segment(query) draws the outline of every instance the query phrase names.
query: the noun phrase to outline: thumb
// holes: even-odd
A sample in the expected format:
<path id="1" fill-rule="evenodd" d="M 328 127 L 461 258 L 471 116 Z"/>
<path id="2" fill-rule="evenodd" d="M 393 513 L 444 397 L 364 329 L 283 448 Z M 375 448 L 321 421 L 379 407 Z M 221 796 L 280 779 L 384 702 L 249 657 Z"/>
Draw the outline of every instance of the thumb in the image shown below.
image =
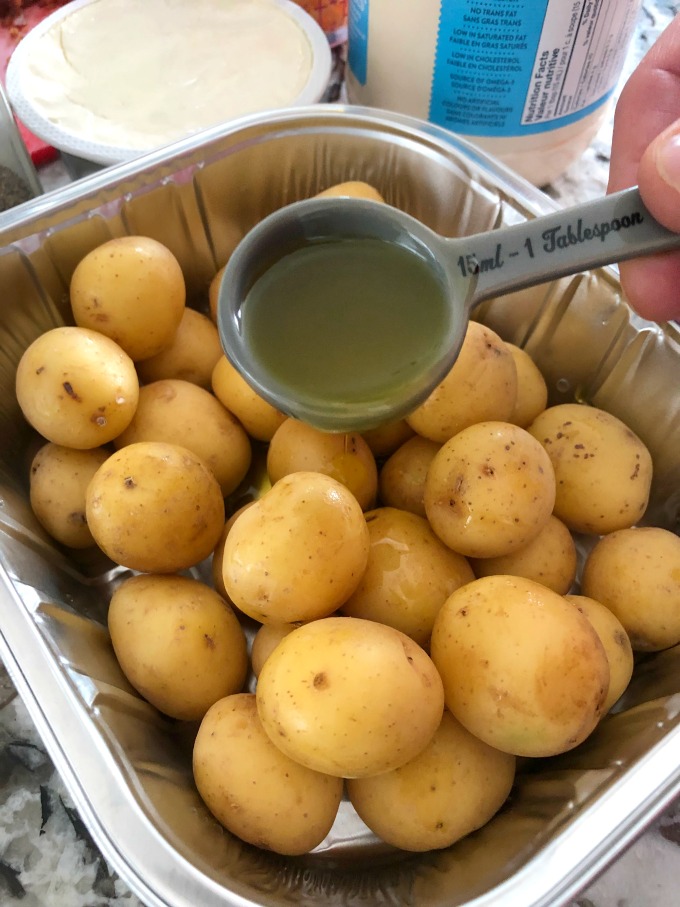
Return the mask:
<path id="1" fill-rule="evenodd" d="M 668 229 L 680 233 L 680 121 L 676 121 L 650 142 L 642 155 L 638 169 L 638 185 L 642 199 L 653 216 Z M 680 318 L 680 252 L 676 251 L 634 259 L 620 263 L 619 268 L 623 289 L 633 308 L 642 316 L 655 321 L 662 321 Z"/>
<path id="2" fill-rule="evenodd" d="M 638 184 L 643 201 L 655 218 L 667 228 L 680 233 L 680 121 L 676 121 L 656 137 L 648 146 L 641 159 L 638 172 Z"/>

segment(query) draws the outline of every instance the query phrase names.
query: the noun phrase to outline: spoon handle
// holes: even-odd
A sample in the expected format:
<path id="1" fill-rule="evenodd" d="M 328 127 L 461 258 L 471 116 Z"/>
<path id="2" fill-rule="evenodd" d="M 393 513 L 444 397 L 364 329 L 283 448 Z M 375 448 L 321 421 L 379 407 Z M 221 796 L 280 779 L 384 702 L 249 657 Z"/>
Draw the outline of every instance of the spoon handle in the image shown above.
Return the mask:
<path id="1" fill-rule="evenodd" d="M 450 265 L 463 277 L 474 281 L 470 307 L 485 299 L 561 277 L 635 257 L 680 247 L 680 235 L 665 228 L 654 219 L 642 202 L 638 189 L 632 188 L 623 191 L 510 226 L 464 238 L 447 240 Z"/>

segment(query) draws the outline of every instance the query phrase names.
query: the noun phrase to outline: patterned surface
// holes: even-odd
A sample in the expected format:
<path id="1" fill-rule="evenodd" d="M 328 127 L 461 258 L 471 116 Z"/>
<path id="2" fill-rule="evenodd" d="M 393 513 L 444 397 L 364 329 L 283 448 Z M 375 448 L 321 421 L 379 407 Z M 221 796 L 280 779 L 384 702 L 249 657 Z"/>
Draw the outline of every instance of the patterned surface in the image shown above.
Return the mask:
<path id="1" fill-rule="evenodd" d="M 0 904 L 4 907 L 143 907 L 105 862 L 76 811 L 5 671 L 0 664 Z M 572 907 L 671 907 L 677 903 L 680 871 L 680 799 L 652 823 L 644 834 L 593 884 L 573 903 Z M 606 183 L 612 122 L 606 123 L 582 159 L 546 191 L 566 205 L 603 193 Z M 644 2 L 639 25 L 625 77 L 680 8 L 680 3 Z M 46 188 L 51 188 L 68 177 L 59 161 L 40 173 Z M 336 71 L 328 100 L 342 99 L 341 84 L 342 63 L 338 54 Z"/>

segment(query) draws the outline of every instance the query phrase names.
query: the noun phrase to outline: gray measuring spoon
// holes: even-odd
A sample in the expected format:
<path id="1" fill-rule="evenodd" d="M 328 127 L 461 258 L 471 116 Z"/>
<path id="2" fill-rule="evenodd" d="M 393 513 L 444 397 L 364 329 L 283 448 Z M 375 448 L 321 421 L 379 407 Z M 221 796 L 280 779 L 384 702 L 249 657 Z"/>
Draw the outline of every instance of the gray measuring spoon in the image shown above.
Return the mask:
<path id="1" fill-rule="evenodd" d="M 244 237 L 227 264 L 219 290 L 218 327 L 225 354 L 253 389 L 278 409 L 325 431 L 363 430 L 405 416 L 428 396 L 455 363 L 472 309 L 482 300 L 596 267 L 679 247 L 680 236 L 664 228 L 649 214 L 635 188 L 514 225 L 467 237 L 445 238 L 407 214 L 380 202 L 348 198 L 315 198 L 287 205 L 262 220 Z"/>

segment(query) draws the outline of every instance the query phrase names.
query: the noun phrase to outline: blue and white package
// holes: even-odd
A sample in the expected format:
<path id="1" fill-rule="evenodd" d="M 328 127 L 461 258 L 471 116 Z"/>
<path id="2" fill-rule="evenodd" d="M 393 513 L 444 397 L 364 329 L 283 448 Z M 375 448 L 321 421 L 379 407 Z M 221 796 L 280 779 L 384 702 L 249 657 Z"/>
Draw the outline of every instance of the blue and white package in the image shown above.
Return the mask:
<path id="1" fill-rule="evenodd" d="M 382 0 L 351 0 L 349 9 L 348 92 L 351 101 L 411 114 L 472 138 L 513 139 L 538 136 L 591 120 L 605 107 L 621 76 L 640 6 L 640 0 L 421 0 L 417 3 Z"/>

